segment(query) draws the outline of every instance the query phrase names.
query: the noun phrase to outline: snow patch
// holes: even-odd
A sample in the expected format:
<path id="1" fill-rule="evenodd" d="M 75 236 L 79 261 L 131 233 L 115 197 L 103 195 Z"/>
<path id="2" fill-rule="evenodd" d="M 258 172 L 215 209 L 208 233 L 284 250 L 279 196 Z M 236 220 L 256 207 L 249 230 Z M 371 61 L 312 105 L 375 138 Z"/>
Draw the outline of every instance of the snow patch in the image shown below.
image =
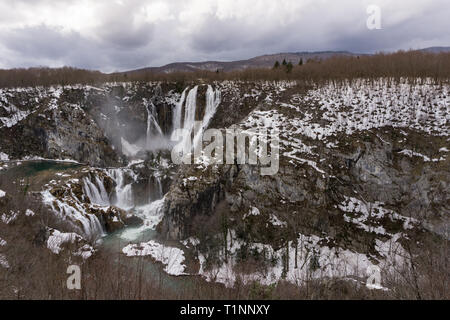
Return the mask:
<path id="1" fill-rule="evenodd" d="M 131 244 L 123 248 L 123 253 L 129 257 L 140 256 L 150 256 L 157 261 L 162 263 L 165 266 L 164 271 L 171 275 L 185 275 L 185 266 L 183 263 L 185 259 L 184 254 L 182 250 L 178 248 L 165 246 L 152 240 L 151 241 L 138 244 Z"/>

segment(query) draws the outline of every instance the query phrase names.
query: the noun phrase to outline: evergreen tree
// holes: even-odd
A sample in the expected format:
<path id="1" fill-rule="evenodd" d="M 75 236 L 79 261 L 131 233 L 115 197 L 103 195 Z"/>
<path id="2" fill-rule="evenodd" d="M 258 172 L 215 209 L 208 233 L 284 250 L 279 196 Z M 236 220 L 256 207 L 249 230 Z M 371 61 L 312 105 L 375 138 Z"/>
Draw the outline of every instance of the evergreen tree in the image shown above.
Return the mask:
<path id="1" fill-rule="evenodd" d="M 303 65 L 303 59 L 301 58 L 298 65 L 301 66 Z"/>
<path id="2" fill-rule="evenodd" d="M 293 64 L 290 62 L 286 64 L 286 72 L 289 73 L 291 72 L 293 68 Z"/>
<path id="3" fill-rule="evenodd" d="M 274 65 L 273 68 L 274 69 L 276 69 L 280 67 L 280 64 L 278 60 L 277 60 Z"/>
<path id="4" fill-rule="evenodd" d="M 287 65 L 287 63 L 285 59 L 283 59 L 282 65 L 285 66 Z"/>

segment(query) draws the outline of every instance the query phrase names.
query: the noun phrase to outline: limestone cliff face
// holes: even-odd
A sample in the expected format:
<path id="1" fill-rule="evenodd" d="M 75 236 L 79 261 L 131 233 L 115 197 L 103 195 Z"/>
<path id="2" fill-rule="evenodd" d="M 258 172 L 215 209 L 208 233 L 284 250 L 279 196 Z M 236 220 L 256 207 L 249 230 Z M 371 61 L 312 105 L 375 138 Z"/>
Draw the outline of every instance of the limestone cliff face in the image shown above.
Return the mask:
<path id="1" fill-rule="evenodd" d="M 448 88 L 426 87 L 426 95 L 416 95 L 414 86 L 407 90 L 401 86 L 387 89 L 381 80 L 379 89 L 375 89 L 364 83 L 341 87 L 291 88 L 287 83 L 267 87 L 255 85 L 245 89 L 240 85 L 228 89 L 211 125 L 237 125 L 244 129 L 265 127 L 280 130 L 280 169 L 276 175 L 262 177 L 259 166 L 244 165 L 182 166 L 165 199 L 164 218 L 160 230 L 167 238 L 180 240 L 192 237 L 212 243 L 215 234 L 227 234 L 228 230 L 236 231 L 238 238 L 246 243 L 269 244 L 279 249 L 289 241 L 295 242 L 299 233 L 326 238 L 324 245 L 343 248 L 378 256 L 377 244 L 380 239 L 386 241 L 399 234 L 418 237 L 424 229 L 449 239 L 450 195 L 447 190 L 450 182 L 449 142 L 448 138 L 449 126 L 445 113 L 449 111 Z M 408 96 L 415 103 L 404 105 L 402 96 Z M 258 96 L 261 100 L 246 101 L 251 95 Z M 436 106 L 433 110 L 427 107 L 427 102 Z M 204 252 L 210 252 L 212 248 L 203 248 Z M 236 114 L 230 114 L 228 110 L 236 110 Z"/>
<path id="2" fill-rule="evenodd" d="M 140 85 L 124 84 L 112 84 L 96 88 L 88 86 L 73 86 L 49 88 L 7 89 L 0 90 L 1 99 L 0 104 L 0 133 L 2 137 L 0 144 L 0 150 L 11 159 L 22 159 L 26 157 L 37 157 L 55 159 L 71 159 L 94 166 L 102 167 L 115 166 L 122 163 L 122 138 L 132 145 L 145 137 L 148 126 L 148 114 L 150 106 L 154 105 L 156 121 L 165 135 L 171 134 L 172 126 L 172 107 L 179 95 L 175 90 L 176 86 L 157 83 Z"/>
<path id="3" fill-rule="evenodd" d="M 191 175 L 197 173 L 192 171 L 190 166 L 180 168 L 180 173 L 177 178 L 172 184 L 165 198 L 164 207 L 165 216 L 159 231 L 169 239 L 183 239 L 187 238 L 193 234 L 194 225 L 196 217 L 211 217 L 216 214 L 214 213 L 218 203 L 226 199 L 226 191 L 232 184 L 236 170 L 236 166 L 225 166 L 220 168 L 210 168 L 207 174 L 199 176 Z"/>

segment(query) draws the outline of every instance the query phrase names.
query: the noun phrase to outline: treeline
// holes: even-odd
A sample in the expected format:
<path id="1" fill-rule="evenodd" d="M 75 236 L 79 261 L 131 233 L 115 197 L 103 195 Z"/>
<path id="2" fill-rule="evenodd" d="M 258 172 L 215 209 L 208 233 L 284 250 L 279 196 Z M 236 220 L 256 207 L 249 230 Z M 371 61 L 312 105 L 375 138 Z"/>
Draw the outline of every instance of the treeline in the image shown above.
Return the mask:
<path id="1" fill-rule="evenodd" d="M 19 87 L 42 86 L 60 85 L 79 84 L 91 84 L 102 83 L 108 80 L 108 75 L 100 72 L 69 67 L 57 68 L 38 67 L 34 68 L 26 68 L 28 69 L 21 68 L 5 70 L 0 69 L 0 87 L 4 88 L 7 87 Z"/>
<path id="2" fill-rule="evenodd" d="M 383 77 L 398 78 L 402 77 L 415 78 L 431 77 L 437 80 L 450 80 L 450 53 L 428 53 L 417 51 L 399 51 L 391 54 L 378 53 L 374 55 L 352 56 L 336 56 L 324 60 L 314 59 L 294 61 L 284 61 L 275 65 L 271 68 L 250 68 L 245 70 L 225 72 L 219 71 L 205 71 L 159 74 L 143 71 L 121 74 L 110 74 L 112 81 L 194 81 L 198 79 L 204 79 L 209 81 L 236 80 L 250 81 L 267 80 L 277 81 L 282 80 L 295 80 L 316 81 L 337 80 L 361 78 L 376 78 Z"/>
<path id="3" fill-rule="evenodd" d="M 272 68 L 251 68 L 239 71 L 224 72 L 219 70 L 212 71 L 181 72 L 167 73 L 157 73 L 145 70 L 120 73 L 105 74 L 100 72 L 66 67 L 57 69 L 43 68 L 0 70 L 0 87 L 21 87 L 78 84 L 97 84 L 107 82 L 121 82 L 136 81 L 140 82 L 159 81 L 177 82 L 182 81 L 194 81 L 201 79 L 208 81 L 237 80 L 250 81 L 267 80 L 271 81 L 288 80 L 322 81 L 327 80 L 336 80 L 362 78 L 374 78 L 383 77 L 398 78 L 402 77 L 415 78 L 431 77 L 437 80 L 450 80 L 450 53 L 428 53 L 417 51 L 399 51 L 391 54 L 380 53 L 373 55 L 351 56 L 335 56 L 325 60 L 311 59 L 307 61 L 286 61 L 277 64 Z"/>

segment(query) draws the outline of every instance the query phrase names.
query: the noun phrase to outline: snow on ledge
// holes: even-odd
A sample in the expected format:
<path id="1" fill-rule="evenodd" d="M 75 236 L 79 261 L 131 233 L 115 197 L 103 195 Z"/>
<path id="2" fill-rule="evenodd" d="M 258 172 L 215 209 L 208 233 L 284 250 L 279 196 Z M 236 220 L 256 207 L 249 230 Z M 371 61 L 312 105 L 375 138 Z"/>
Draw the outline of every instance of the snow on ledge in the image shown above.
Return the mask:
<path id="1" fill-rule="evenodd" d="M 165 265 L 164 271 L 170 275 L 178 276 L 187 274 L 184 272 L 186 267 L 183 263 L 185 259 L 184 254 L 182 250 L 178 248 L 165 246 L 152 240 L 151 241 L 138 244 L 130 244 L 122 249 L 122 251 L 125 255 L 129 257 L 140 256 L 150 256 L 157 261 Z"/>

